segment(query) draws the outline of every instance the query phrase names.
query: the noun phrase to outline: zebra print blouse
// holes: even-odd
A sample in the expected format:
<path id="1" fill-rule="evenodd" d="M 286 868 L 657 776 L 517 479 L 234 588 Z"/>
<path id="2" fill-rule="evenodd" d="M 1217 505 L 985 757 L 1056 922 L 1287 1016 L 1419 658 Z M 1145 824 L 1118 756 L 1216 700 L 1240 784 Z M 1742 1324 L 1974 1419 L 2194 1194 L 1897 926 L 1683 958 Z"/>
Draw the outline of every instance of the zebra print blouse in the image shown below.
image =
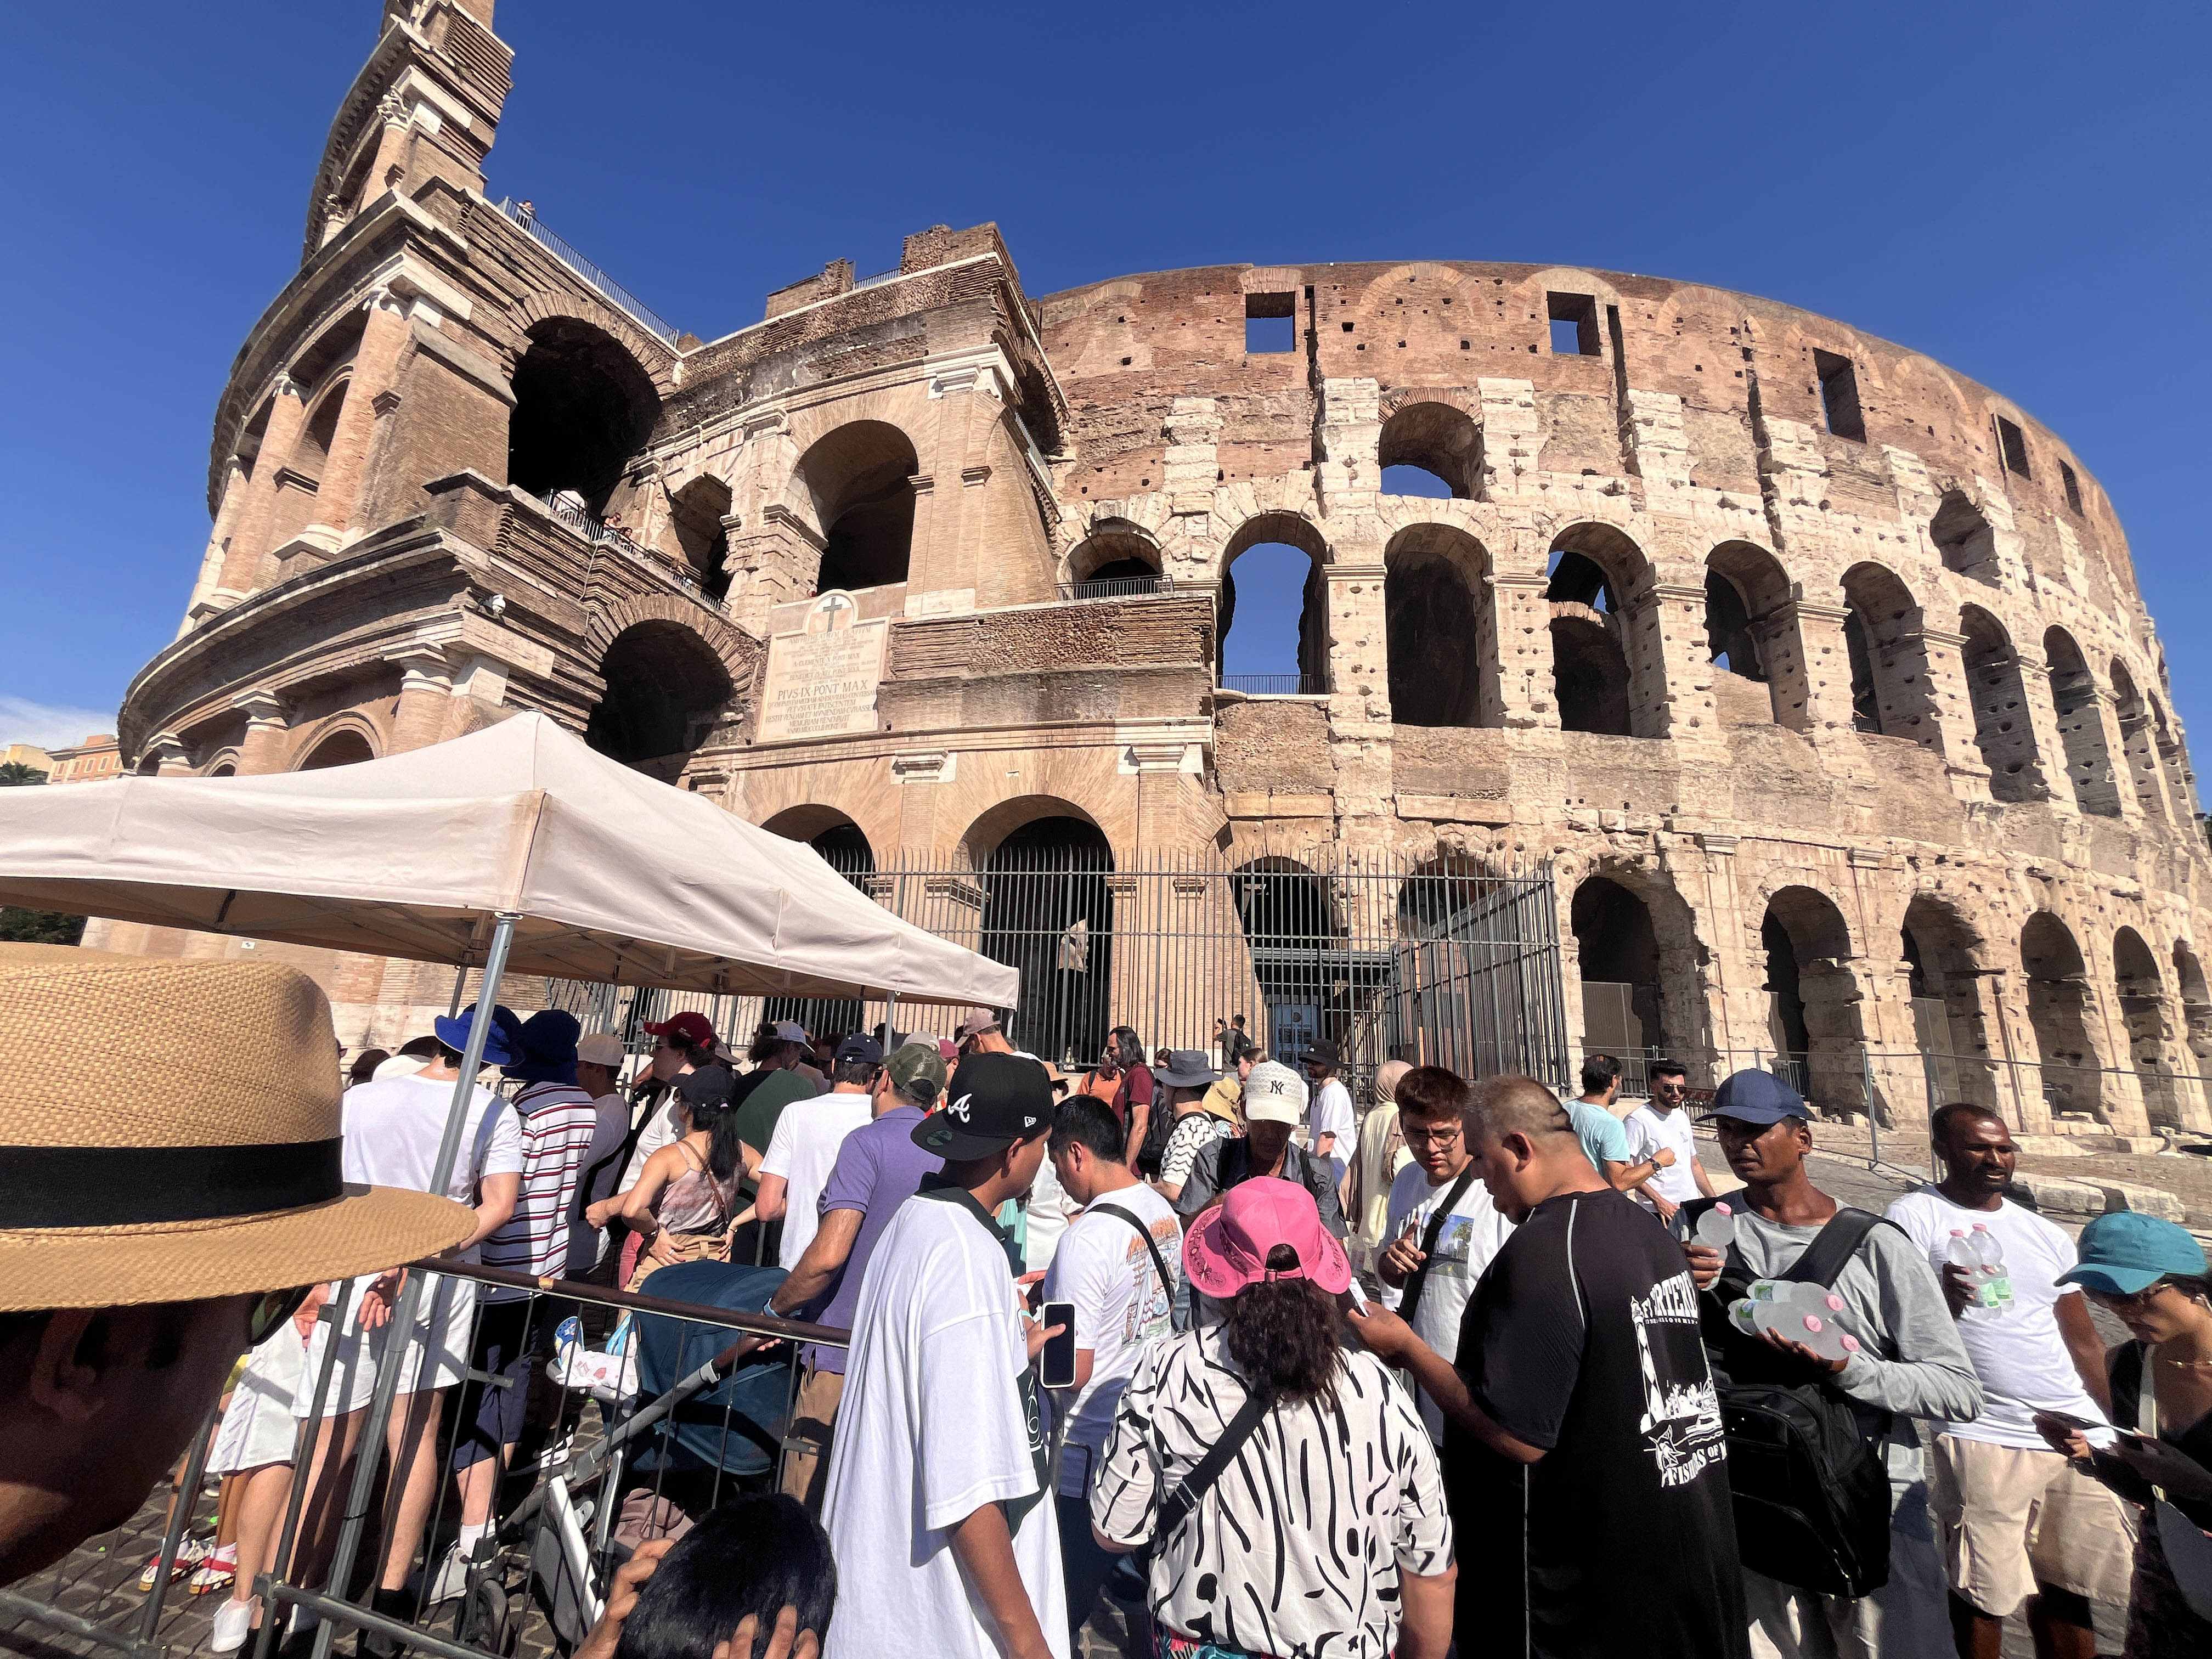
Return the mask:
<path id="1" fill-rule="evenodd" d="M 1346 1350 L 1334 1401 L 1281 1407 L 1268 1415 L 1177 1534 L 1158 1543 L 1150 1565 L 1151 1608 L 1159 1623 L 1186 1636 L 1281 1659 L 1384 1659 L 1395 1646 L 1399 1615 L 1398 1571 L 1437 1575 L 1452 1560 L 1452 1535 L 1436 1452 L 1411 1401 L 1373 1355 Z M 1091 1498 L 1091 1517 L 1105 1536 L 1128 1545 L 1151 1540 L 1158 1506 L 1189 1474 L 1244 1403 L 1245 1389 L 1218 1327 L 1154 1342 L 1127 1384 Z"/>

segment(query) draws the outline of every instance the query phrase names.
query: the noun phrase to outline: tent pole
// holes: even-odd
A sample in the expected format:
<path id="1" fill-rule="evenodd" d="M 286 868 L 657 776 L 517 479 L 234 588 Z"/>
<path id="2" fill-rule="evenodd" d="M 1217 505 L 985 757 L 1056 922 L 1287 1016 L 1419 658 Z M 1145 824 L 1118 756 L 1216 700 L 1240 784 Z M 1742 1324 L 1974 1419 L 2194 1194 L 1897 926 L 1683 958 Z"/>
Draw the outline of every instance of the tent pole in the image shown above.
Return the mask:
<path id="1" fill-rule="evenodd" d="M 458 965 L 453 989 L 449 1001 L 448 1018 L 458 1017 L 465 988 L 467 971 L 466 964 Z"/>
<path id="2" fill-rule="evenodd" d="M 359 1443 L 360 1449 L 343 1522 L 325 1587 L 343 1599 L 349 1583 L 375 1485 L 399 1375 L 408 1346 L 404 1334 L 411 1331 L 421 1307 L 427 1273 L 410 1270 L 391 1320 L 398 1356 L 380 1367 Z M 479 993 L 429 1188 L 432 1193 L 445 1194 L 456 1163 L 471 1097 L 481 1066 L 499 988 L 518 917 L 515 913 L 499 913 L 483 973 Z M 312 1659 L 328 1659 L 337 1626 L 326 1619 L 317 1627 Z M 426 1425 L 423 1431 L 434 1437 L 434 1425 Z"/>
<path id="3" fill-rule="evenodd" d="M 897 998 L 896 990 L 888 990 L 886 995 L 886 1009 L 884 1023 L 884 1044 L 886 1054 L 896 1047 L 896 1032 L 895 1023 Z"/>

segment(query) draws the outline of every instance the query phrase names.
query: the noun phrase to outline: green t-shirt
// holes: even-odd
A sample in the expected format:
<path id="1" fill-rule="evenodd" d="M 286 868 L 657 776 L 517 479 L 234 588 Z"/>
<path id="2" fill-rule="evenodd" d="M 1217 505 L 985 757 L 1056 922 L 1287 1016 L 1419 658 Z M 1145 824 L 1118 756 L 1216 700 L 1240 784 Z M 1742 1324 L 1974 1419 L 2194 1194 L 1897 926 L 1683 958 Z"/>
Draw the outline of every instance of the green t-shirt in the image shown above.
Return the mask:
<path id="1" fill-rule="evenodd" d="M 740 1140 L 760 1155 L 764 1155 L 783 1109 L 794 1102 L 816 1098 L 817 1091 L 810 1077 L 793 1070 L 781 1070 L 768 1073 L 745 1094 L 737 1109 L 736 1124 Z M 748 1197 L 753 1193 L 755 1182 L 744 1182 L 744 1189 Z"/>

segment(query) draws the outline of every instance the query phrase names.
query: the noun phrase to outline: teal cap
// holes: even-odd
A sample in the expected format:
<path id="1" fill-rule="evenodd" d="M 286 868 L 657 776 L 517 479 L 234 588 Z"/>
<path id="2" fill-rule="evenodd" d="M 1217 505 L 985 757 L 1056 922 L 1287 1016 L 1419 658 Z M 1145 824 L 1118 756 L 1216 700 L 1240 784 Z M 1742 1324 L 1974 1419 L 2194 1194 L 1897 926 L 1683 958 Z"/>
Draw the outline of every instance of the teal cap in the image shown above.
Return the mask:
<path id="1" fill-rule="evenodd" d="M 2170 1274 L 2202 1277 L 2209 1272 L 2203 1248 L 2185 1228 L 2169 1220 L 2135 1212 L 2117 1212 L 2096 1218 L 2084 1228 L 2078 1241 L 2078 1265 L 2058 1277 L 2058 1282 L 2124 1296 L 2134 1296 Z"/>

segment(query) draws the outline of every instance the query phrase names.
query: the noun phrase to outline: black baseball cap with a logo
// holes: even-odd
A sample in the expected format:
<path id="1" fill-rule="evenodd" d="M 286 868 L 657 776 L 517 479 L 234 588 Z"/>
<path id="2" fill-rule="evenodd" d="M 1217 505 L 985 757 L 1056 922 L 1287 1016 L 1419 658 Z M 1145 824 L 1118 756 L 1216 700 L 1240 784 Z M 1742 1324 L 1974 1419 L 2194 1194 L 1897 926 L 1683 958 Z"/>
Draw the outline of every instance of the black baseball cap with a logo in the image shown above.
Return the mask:
<path id="1" fill-rule="evenodd" d="M 919 1147 L 953 1162 L 988 1157 L 1012 1144 L 1033 1139 L 1050 1129 L 1054 1101 L 1048 1074 L 1039 1062 L 1012 1054 L 981 1053 L 963 1057 L 946 1089 L 945 1103 L 914 1127 L 911 1138 Z"/>

